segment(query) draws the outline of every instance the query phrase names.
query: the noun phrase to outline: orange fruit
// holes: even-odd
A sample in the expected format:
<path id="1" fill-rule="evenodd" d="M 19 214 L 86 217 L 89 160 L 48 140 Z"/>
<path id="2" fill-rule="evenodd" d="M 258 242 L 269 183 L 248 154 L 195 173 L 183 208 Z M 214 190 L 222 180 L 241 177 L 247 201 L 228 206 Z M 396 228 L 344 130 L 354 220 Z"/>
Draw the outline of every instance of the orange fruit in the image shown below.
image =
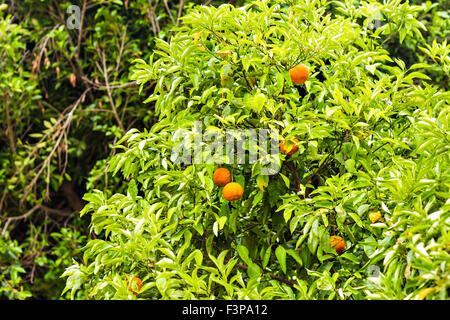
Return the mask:
<path id="1" fill-rule="evenodd" d="M 291 79 L 294 84 L 303 84 L 309 77 L 309 71 L 308 67 L 303 64 L 300 64 L 290 69 L 289 72 Z"/>
<path id="2" fill-rule="evenodd" d="M 233 182 L 225 185 L 223 189 L 223 195 L 226 200 L 231 201 L 237 200 L 241 198 L 243 194 L 243 188 L 239 183 Z"/>
<path id="3" fill-rule="evenodd" d="M 369 218 L 372 223 L 374 223 L 381 219 L 382 217 L 382 215 L 379 210 L 370 210 L 369 213 Z"/>
<path id="4" fill-rule="evenodd" d="M 220 169 L 216 169 L 213 175 L 213 180 L 215 184 L 221 187 L 223 187 L 230 182 L 231 182 L 231 175 L 230 171 L 225 168 L 218 168 Z"/>
<path id="5" fill-rule="evenodd" d="M 342 254 L 345 249 L 345 242 L 342 237 L 334 235 L 330 237 L 330 242 L 331 248 L 334 248 L 338 254 Z"/>
<path id="6" fill-rule="evenodd" d="M 280 148 L 282 153 L 289 155 L 291 155 L 297 152 L 299 147 L 298 146 L 299 140 L 295 138 L 288 138 L 290 139 L 285 139 L 280 142 Z M 294 144 L 290 150 L 289 151 L 285 148 L 285 144 L 288 140 L 294 142 Z"/>
<path id="7" fill-rule="evenodd" d="M 138 290 L 139 292 L 142 289 L 143 285 L 143 283 L 141 279 L 135 276 L 134 278 L 133 276 L 133 282 Z M 139 294 L 136 292 L 132 289 L 132 285 L 129 285 L 129 283 L 127 279 L 128 290 L 134 294 L 135 295 Z"/>

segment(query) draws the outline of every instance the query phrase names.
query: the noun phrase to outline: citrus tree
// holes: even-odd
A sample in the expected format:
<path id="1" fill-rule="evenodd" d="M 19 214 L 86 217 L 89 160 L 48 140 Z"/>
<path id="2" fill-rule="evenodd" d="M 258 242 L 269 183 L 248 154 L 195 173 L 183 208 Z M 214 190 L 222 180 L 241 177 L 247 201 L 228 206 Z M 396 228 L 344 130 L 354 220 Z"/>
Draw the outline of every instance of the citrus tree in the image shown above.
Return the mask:
<path id="1" fill-rule="evenodd" d="M 156 49 L 149 60 L 136 59 L 131 78 L 136 80 L 142 90 L 152 84 L 152 93 L 144 101 L 157 120 L 145 127 L 128 131 L 116 145 L 119 152 L 109 160 L 109 174 L 122 177 L 126 183 L 126 193 L 98 189 L 83 196 L 88 203 L 80 213 L 91 215 L 91 230 L 97 235 L 85 244 L 82 261 L 77 261 L 63 273 L 67 279 L 65 292 L 82 290 L 90 297 L 97 299 L 420 299 L 428 298 L 446 299 L 449 280 L 449 179 L 448 128 L 449 92 L 434 83 L 425 71 L 432 67 L 448 72 L 449 60 L 442 54 L 450 50 L 446 43 L 439 43 L 440 58 L 409 65 L 391 53 L 385 45 L 395 39 L 401 42 L 418 36 L 425 27 L 416 18 L 422 7 L 391 1 L 379 4 L 376 16 L 370 2 L 285 1 L 254 1 L 242 7 L 229 5 L 197 7 L 182 19 L 184 25 L 174 28 L 170 41 L 156 40 Z M 267 129 L 274 133 L 271 139 L 282 142 L 278 157 L 260 157 L 255 161 L 234 162 L 220 153 L 218 157 L 229 161 L 212 161 L 208 141 L 184 140 L 183 149 L 197 149 L 194 162 L 178 157 L 181 133 L 195 132 L 199 128 L 213 132 L 218 138 L 230 131 Z M 268 161 L 279 169 L 269 174 L 262 171 Z M 249 153 L 255 149 L 249 138 L 241 147 Z"/>

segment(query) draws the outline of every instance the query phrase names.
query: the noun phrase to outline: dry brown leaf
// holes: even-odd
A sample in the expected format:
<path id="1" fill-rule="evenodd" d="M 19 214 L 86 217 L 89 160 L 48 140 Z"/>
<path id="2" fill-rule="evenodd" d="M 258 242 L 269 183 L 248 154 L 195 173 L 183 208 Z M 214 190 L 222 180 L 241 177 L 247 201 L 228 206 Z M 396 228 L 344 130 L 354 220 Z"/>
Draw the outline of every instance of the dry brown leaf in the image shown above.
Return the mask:
<path id="1" fill-rule="evenodd" d="M 76 78 L 75 74 L 71 73 L 70 76 L 70 81 L 73 87 L 76 87 Z"/>

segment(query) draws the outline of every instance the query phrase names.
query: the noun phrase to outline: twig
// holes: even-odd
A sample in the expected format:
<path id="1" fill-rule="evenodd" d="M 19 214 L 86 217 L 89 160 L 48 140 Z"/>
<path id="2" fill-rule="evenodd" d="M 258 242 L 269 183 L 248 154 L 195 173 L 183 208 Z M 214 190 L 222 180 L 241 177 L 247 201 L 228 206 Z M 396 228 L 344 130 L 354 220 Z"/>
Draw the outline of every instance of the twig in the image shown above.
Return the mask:
<path id="1" fill-rule="evenodd" d="M 6 232 L 8 227 L 11 222 L 17 220 L 25 219 L 29 216 L 34 212 L 40 208 L 40 204 L 36 205 L 26 213 L 22 215 L 18 216 L 5 218 L 6 217 L 0 216 L 0 217 L 6 220 L 5 224 L 1 233 L 2 237 Z"/>
<path id="2" fill-rule="evenodd" d="M 14 130 L 12 125 L 12 121 L 11 121 L 9 108 L 8 103 L 8 93 L 6 92 L 4 96 L 4 104 L 6 113 L 7 125 L 8 138 L 9 140 L 12 153 L 13 154 L 17 153 L 16 152 L 16 147 L 14 135 Z"/>
<path id="3" fill-rule="evenodd" d="M 89 84 L 97 89 L 106 89 L 107 87 L 105 83 L 96 83 L 91 80 L 85 76 L 84 75 L 82 79 Z M 127 87 L 131 86 L 136 85 L 136 81 L 130 81 L 132 82 L 128 82 L 120 84 L 114 85 L 110 84 L 109 87 L 110 89 L 114 89 Z"/>
<path id="4" fill-rule="evenodd" d="M 63 50 L 62 52 L 71 66 L 73 73 L 77 75 L 77 77 L 83 79 L 85 75 L 82 66 L 81 66 L 78 58 L 79 50 L 81 46 L 81 43 L 78 43 L 77 48 L 77 54 L 73 58 L 69 55 L 69 51 Z M 65 26 L 67 34 L 68 35 L 67 40 L 72 48 L 75 48 L 75 44 L 72 38 L 70 31 L 67 27 L 67 22 L 66 24 L 64 13 L 60 9 L 58 2 L 54 0 L 54 5 L 58 12 L 60 21 L 57 26 L 61 25 L 61 24 Z M 91 91 L 89 91 L 89 96 L 92 101 L 95 100 L 93 95 Z M 82 35 L 81 28 L 78 34 L 78 40 Z M 83 80 L 83 82 L 86 88 L 89 88 L 88 84 Z M 89 8 L 86 6 L 85 11 Z M 75 58 L 73 63 L 72 59 Z M 101 2 L 97 4 L 102 4 Z"/>
<path id="5" fill-rule="evenodd" d="M 292 161 L 293 160 L 290 160 L 285 162 L 287 166 L 290 170 L 294 178 L 295 186 L 295 188 L 297 192 L 300 191 L 300 184 L 301 184 L 299 176 L 297 170 L 294 165 Z"/>
<path id="6" fill-rule="evenodd" d="M 22 197 L 20 201 L 20 205 L 22 205 L 28 195 L 30 194 L 31 190 L 46 167 L 49 166 L 51 160 L 59 145 L 61 141 L 65 134 L 60 134 L 53 148 L 47 157 L 41 165 L 41 167 L 35 176 L 30 183 L 26 188 Z M 68 114 L 66 120 L 60 130 L 66 130 L 69 126 L 73 117 L 74 112 L 81 102 L 84 101 L 86 95 L 90 89 L 86 89 L 76 102 Z M 49 196 L 46 192 L 45 197 Z M 48 188 L 48 183 L 47 186 Z"/>
<path id="7" fill-rule="evenodd" d="M 40 205 L 40 208 L 47 213 L 48 213 L 60 216 L 67 217 L 65 216 L 70 216 L 72 213 L 72 211 L 68 210 L 64 210 L 51 208 L 44 205 Z"/>
<path id="8" fill-rule="evenodd" d="M 148 16 L 151 22 L 152 26 L 152 29 L 155 39 L 160 31 L 159 25 L 156 19 L 155 20 L 155 15 L 154 13 L 156 6 L 154 8 L 152 5 L 152 1 L 150 0 L 148 0 L 149 7 L 147 13 L 148 11 Z"/>
<path id="9" fill-rule="evenodd" d="M 77 43 L 77 49 L 75 55 L 75 60 L 78 61 L 81 47 L 81 42 L 83 30 L 83 24 L 86 10 L 87 0 L 84 0 L 83 3 L 81 13 L 79 29 Z"/>
<path id="10" fill-rule="evenodd" d="M 171 19 L 173 24 L 175 24 L 175 21 L 173 16 L 168 5 L 168 0 L 165 0 L 163 1 L 167 12 L 168 12 L 169 16 Z"/>
<path id="11" fill-rule="evenodd" d="M 184 5 L 184 0 L 180 0 L 178 12 L 178 16 L 177 18 L 176 25 L 180 24 L 179 23 L 180 17 L 181 19 L 182 12 Z"/>
<path id="12" fill-rule="evenodd" d="M 0 217 L 11 221 L 25 219 L 42 206 L 39 204 L 37 204 L 31 209 L 27 212 L 26 213 L 19 216 L 10 217 L 6 218 L 2 216 L 0 216 Z"/>
<path id="13" fill-rule="evenodd" d="M 118 115 L 116 107 L 112 96 L 110 84 L 109 86 L 109 78 L 107 70 L 105 55 L 103 51 L 101 51 L 97 46 L 97 51 L 100 56 L 102 61 L 103 69 L 97 64 L 97 66 L 103 74 L 106 84 L 106 88 L 109 100 L 113 111 L 113 115 L 122 131 L 126 131 Z"/>
<path id="14" fill-rule="evenodd" d="M 287 284 L 291 286 L 294 286 L 295 284 L 294 282 L 284 278 L 271 274 L 263 270 L 262 269 L 262 273 L 268 275 L 273 279 L 280 282 Z M 248 268 L 248 266 L 239 264 L 235 264 L 236 267 L 242 269 L 247 270 Z"/>
<path id="15" fill-rule="evenodd" d="M 121 38 L 121 43 L 119 49 L 119 53 L 117 59 L 116 67 L 115 69 L 115 73 L 118 74 L 118 71 L 120 66 L 121 58 L 122 58 L 125 45 L 126 36 L 127 32 L 127 26 L 125 26 L 124 29 L 123 34 Z M 115 82 L 117 78 L 117 74 L 114 78 L 114 80 Z"/>

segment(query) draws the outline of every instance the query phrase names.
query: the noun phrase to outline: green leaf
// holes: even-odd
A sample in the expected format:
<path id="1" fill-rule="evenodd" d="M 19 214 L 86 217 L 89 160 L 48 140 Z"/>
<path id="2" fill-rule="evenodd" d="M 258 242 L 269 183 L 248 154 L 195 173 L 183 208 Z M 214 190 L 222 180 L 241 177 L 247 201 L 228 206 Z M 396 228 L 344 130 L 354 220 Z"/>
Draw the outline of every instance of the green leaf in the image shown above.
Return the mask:
<path id="1" fill-rule="evenodd" d="M 250 263 L 248 266 L 247 272 L 251 280 L 252 279 L 256 279 L 261 276 L 261 271 L 260 267 L 256 264 L 254 263 Z"/>
<path id="2" fill-rule="evenodd" d="M 261 191 L 264 191 L 264 188 L 268 186 L 269 182 L 269 177 L 268 175 L 264 175 L 260 174 L 261 175 L 258 175 L 256 180 L 257 184 Z"/>
<path id="3" fill-rule="evenodd" d="M 286 252 L 285 248 L 279 245 L 276 249 L 275 252 L 275 254 L 281 266 L 283 272 L 286 274 Z"/>
<path id="4" fill-rule="evenodd" d="M 131 179 L 128 185 L 128 192 L 134 201 L 136 199 L 138 192 L 138 188 L 135 179 Z"/>
<path id="5" fill-rule="evenodd" d="M 350 210 L 351 211 L 346 211 L 348 215 L 352 218 L 359 227 L 363 227 L 363 224 L 359 216 L 355 213 Z"/>
<path id="6" fill-rule="evenodd" d="M 292 249 L 288 249 L 286 252 L 293 258 L 296 260 L 299 265 L 299 267 L 302 267 L 303 266 L 303 262 L 300 256 L 296 251 Z"/>
<path id="7" fill-rule="evenodd" d="M 264 268 L 268 265 L 269 259 L 270 261 L 271 251 L 272 245 L 270 245 L 265 251 L 262 263 L 263 268 Z"/>
<path id="8" fill-rule="evenodd" d="M 361 205 L 358 209 L 357 212 L 360 217 L 361 217 L 367 212 L 370 207 L 370 205 L 368 204 L 363 204 L 365 205 Z"/>
<path id="9" fill-rule="evenodd" d="M 248 265 L 253 262 L 249 259 L 248 253 L 249 253 L 247 248 L 246 247 L 242 245 L 238 245 L 236 248 L 236 250 L 238 253 L 241 259 Z"/>
<path id="10" fill-rule="evenodd" d="M 227 220 L 227 216 L 224 216 L 220 217 L 218 221 L 219 229 L 220 230 L 222 230 Z"/>
<path id="11" fill-rule="evenodd" d="M 315 216 L 312 224 L 311 229 L 309 233 L 308 242 L 308 247 L 311 252 L 311 253 L 315 253 L 316 250 L 320 239 L 319 238 L 319 220 L 317 216 Z"/>
<path id="12" fill-rule="evenodd" d="M 284 175 L 280 172 L 279 174 L 283 180 L 287 188 L 291 187 L 290 186 L 290 182 L 288 177 Z"/>
<path id="13" fill-rule="evenodd" d="M 216 220 L 213 224 L 213 232 L 216 237 L 218 236 L 218 232 L 219 226 L 218 228 L 218 223 Z"/>
<path id="14" fill-rule="evenodd" d="M 339 257 L 344 258 L 355 263 L 355 264 L 359 264 L 360 263 L 360 259 L 352 253 L 347 252 L 343 254 Z"/>

